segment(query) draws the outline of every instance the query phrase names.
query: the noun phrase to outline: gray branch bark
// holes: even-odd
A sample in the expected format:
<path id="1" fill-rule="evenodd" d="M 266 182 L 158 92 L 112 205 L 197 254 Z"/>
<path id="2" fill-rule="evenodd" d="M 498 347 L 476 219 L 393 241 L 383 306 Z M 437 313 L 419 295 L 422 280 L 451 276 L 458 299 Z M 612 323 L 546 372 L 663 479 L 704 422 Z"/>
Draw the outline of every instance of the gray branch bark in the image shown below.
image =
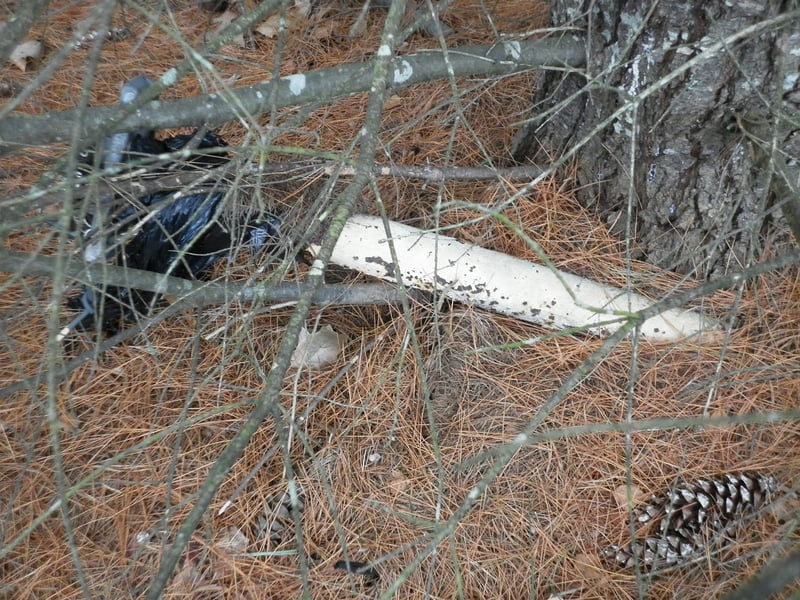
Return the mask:
<path id="1" fill-rule="evenodd" d="M 165 129 L 187 126 L 218 126 L 235 118 L 241 109 L 253 115 L 259 115 L 274 109 L 316 102 L 332 102 L 341 97 L 370 90 L 374 62 L 366 62 L 317 70 L 235 90 L 236 104 L 227 96 L 214 94 L 171 101 L 152 101 L 130 115 L 127 107 L 118 106 L 94 108 L 83 116 L 76 110 L 57 112 L 37 116 L 13 114 L 0 121 L 0 155 L 28 146 L 67 142 L 73 135 L 76 127 L 80 127 L 80 139 L 93 140 L 112 132 L 131 131 L 142 128 Z M 424 51 L 392 59 L 389 67 L 391 90 L 397 90 L 425 82 L 448 77 L 448 66 L 457 77 L 505 75 L 540 68 L 577 68 L 585 63 L 585 47 L 576 37 L 523 42 L 509 42 L 487 46 L 474 46 L 449 49 L 446 60 L 442 51 Z"/>
<path id="2" fill-rule="evenodd" d="M 67 264 L 63 272 L 68 277 L 86 285 L 104 286 L 123 286 L 178 297 L 182 308 L 210 306 L 230 302 L 234 299 L 238 302 L 259 304 L 297 301 L 308 286 L 302 283 L 289 283 L 257 282 L 251 283 L 229 282 L 219 283 L 187 280 L 149 271 L 98 264 L 87 265 L 76 261 Z M 352 284 L 334 285 L 328 284 L 319 288 L 312 297 L 312 303 L 319 306 L 340 305 L 400 305 L 410 292 L 387 284 Z M 58 258 L 0 249 L 0 272 L 52 277 L 59 268 Z"/>

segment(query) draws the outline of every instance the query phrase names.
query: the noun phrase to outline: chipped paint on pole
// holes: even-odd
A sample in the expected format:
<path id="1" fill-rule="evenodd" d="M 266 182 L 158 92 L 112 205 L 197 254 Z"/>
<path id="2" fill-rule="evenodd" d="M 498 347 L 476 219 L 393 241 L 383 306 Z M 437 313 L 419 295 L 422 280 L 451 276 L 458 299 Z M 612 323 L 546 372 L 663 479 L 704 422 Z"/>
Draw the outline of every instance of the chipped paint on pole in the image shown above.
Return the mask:
<path id="1" fill-rule="evenodd" d="M 391 239 L 398 260 L 396 264 L 393 260 L 384 222 L 378 217 L 356 215 L 349 219 L 331 257 L 331 262 L 389 281 L 396 282 L 398 273 L 404 285 L 441 293 L 451 299 L 556 329 L 583 327 L 594 333 L 605 336 L 613 332 L 625 321 L 624 317 L 614 316 L 610 311 L 636 312 L 653 304 L 645 297 L 504 254 L 461 242 L 452 238 L 390 221 Z M 719 323 L 694 311 L 671 309 L 645 321 L 640 330 L 643 338 L 654 341 L 675 341 L 719 328 Z"/>

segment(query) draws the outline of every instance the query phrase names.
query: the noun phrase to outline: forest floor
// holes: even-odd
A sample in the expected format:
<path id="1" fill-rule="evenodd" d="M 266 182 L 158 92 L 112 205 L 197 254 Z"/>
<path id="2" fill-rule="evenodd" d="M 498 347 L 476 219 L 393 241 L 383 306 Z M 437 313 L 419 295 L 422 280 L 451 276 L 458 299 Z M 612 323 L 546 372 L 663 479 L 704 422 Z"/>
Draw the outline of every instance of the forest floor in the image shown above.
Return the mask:
<path id="1" fill-rule="evenodd" d="M 471 510 L 433 552 L 421 554 L 434 531 L 451 518 L 492 463 L 493 449 L 515 437 L 581 363 L 604 342 L 591 336 L 555 335 L 540 327 L 463 306 L 413 303 L 407 314 L 396 308 L 329 308 L 312 311 L 308 328 L 329 324 L 348 339 L 338 362 L 319 370 L 290 370 L 280 399 L 292 431 L 265 422 L 227 477 L 200 529 L 195 532 L 166 593 L 167 598 L 301 598 L 377 598 L 397 582 L 396 598 L 716 598 L 759 570 L 770 557 L 798 544 L 796 491 L 800 485 L 800 426 L 797 421 L 736 422 L 738 417 L 800 408 L 800 269 L 794 267 L 703 298 L 695 305 L 726 323 L 726 334 L 712 343 L 663 345 L 623 342 L 550 412 L 532 443 L 518 452 Z M 188 312 L 166 319 L 51 382 L 46 375 L 71 357 L 53 355 L 53 309 L 63 324 L 73 318 L 43 279 L 0 273 L 0 388 L 16 387 L 0 404 L 0 540 L 9 551 L 0 562 L 0 598 L 140 597 L 216 459 L 249 414 L 293 309 L 281 307 L 245 319 L 247 306 Z M 451 82 L 432 82 L 396 93 L 386 105 L 378 160 L 405 165 L 473 166 L 506 161 L 514 129 L 529 113 L 535 74 L 457 81 L 462 115 L 453 107 Z M 606 562 L 603 549 L 631 538 L 625 490 L 637 504 L 684 481 L 752 471 L 775 477 L 782 486 L 769 503 L 688 566 L 667 571 L 638 573 Z M 504 214 L 537 241 L 559 268 L 619 287 L 631 279 L 653 299 L 698 283 L 625 258 L 625 244 L 610 235 L 605 223 L 574 201 L 568 172 L 547 180 L 503 208 Z M 449 235 L 518 257 L 536 260 L 523 239 L 470 206 L 495 207 L 524 186 L 503 180 L 433 183 L 381 177 L 359 209 L 375 213 L 378 194 L 391 218 L 420 227 L 450 225 Z M 140 73 L 158 77 L 186 56 L 176 37 L 197 48 L 220 26 L 192 0 L 142 4 L 149 12 L 118 12 L 112 24 L 130 29 L 128 38 L 108 43 L 99 58 L 90 106 L 115 104 L 121 83 Z M 351 34 L 361 3 L 332 2 L 293 26 L 279 55 L 282 75 L 371 59 L 376 49 L 386 11 L 370 10 L 362 27 Z M 453 30 L 448 46 L 495 43 L 497 33 L 526 35 L 547 23 L 546 5 L 524 0 L 456 0 L 442 18 Z M 277 40 L 257 33 L 208 59 L 215 71 L 191 76 L 166 99 L 265 82 L 273 76 Z M 275 139 L 276 145 L 344 155 L 362 125 L 365 93 L 314 109 Z M 17 110 L 34 114 L 71 109 L 80 101 L 90 50 L 74 50 Z M 62 149 L 52 147 L 2 158 L 2 195 L 9 198 L 34 184 Z M 36 32 L 46 43 L 45 63 L 97 2 L 61 2 Z M 4 247 L 29 252 L 51 252 L 57 241 L 39 224 L 21 223 Z M 236 121 L 219 131 L 237 151 L 257 153 L 254 133 Z M 0 72 L 2 81 L 21 89 L 39 74 L 7 65 Z M 289 509 L 285 457 L 289 454 L 302 504 L 300 514 Z M 657 419 L 669 423 L 628 434 L 603 427 L 608 424 Z M 439 46 L 437 39 L 417 33 L 401 46 L 401 54 Z M 334 568 L 344 558 L 373 566 L 378 579 Z M 707 415 L 732 419 L 715 427 L 686 425 Z M 52 512 L 54 501 L 72 485 L 68 504 Z M 271 200 L 285 206 L 302 200 L 299 192 Z M 92 352 L 90 338 L 79 337 L 75 347 Z M 361 279 L 340 270 L 335 275 L 346 282 Z"/>

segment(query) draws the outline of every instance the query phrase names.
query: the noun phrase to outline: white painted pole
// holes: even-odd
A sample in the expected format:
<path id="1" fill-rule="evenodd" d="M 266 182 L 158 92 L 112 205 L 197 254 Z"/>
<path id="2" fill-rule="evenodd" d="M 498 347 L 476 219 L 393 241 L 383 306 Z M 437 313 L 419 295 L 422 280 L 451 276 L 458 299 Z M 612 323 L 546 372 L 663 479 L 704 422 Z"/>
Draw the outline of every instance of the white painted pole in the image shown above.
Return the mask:
<path id="1" fill-rule="evenodd" d="M 605 336 L 616 330 L 624 321 L 604 323 L 619 317 L 604 311 L 637 312 L 653 303 L 642 296 L 500 253 L 464 243 L 450 237 L 390 222 L 391 238 L 397 258 L 397 264 L 393 261 L 383 220 L 378 217 L 355 215 L 349 219 L 334 249 L 331 262 L 395 283 L 398 269 L 404 285 L 431 291 L 435 290 L 451 299 L 559 330 L 572 327 L 587 327 L 590 332 Z M 721 324 L 695 311 L 672 309 L 645 321 L 641 328 L 641 336 L 650 341 L 676 341 L 691 337 L 698 340 L 717 337 Z"/>

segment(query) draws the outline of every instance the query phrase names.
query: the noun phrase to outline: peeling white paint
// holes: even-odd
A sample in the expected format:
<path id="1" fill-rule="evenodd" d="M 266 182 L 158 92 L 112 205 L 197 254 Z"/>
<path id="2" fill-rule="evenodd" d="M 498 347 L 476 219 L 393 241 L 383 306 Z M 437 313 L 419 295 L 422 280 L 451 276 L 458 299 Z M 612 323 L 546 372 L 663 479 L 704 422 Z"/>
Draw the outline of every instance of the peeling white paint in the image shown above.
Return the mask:
<path id="1" fill-rule="evenodd" d="M 306 86 L 306 77 L 303 73 L 298 73 L 281 78 L 285 80 L 289 83 L 289 89 L 293 96 L 298 96 L 305 90 Z"/>
<path id="2" fill-rule="evenodd" d="M 377 56 L 380 57 L 386 57 L 391 56 L 391 50 L 387 45 L 383 44 L 378 48 L 377 52 Z"/>
<path id="3" fill-rule="evenodd" d="M 405 60 L 401 60 L 398 65 L 394 68 L 393 75 L 393 83 L 398 84 L 406 83 L 405 82 L 410 79 L 413 74 L 413 67 L 409 62 Z"/>

